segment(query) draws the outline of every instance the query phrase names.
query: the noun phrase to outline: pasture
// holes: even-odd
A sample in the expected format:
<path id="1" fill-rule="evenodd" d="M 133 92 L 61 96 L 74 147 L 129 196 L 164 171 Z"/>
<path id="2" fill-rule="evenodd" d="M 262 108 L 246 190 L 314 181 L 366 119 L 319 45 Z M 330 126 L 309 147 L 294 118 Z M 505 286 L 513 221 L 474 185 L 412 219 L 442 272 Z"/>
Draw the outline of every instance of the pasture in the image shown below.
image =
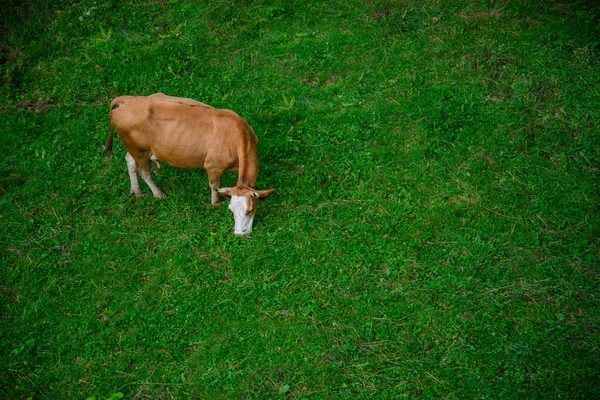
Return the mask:
<path id="1" fill-rule="evenodd" d="M 536 398 L 593 398 L 600 390 L 600 7 L 592 1 L 440 0 L 307 1 L 67 0 L 53 2 L 5 0 L 0 10 L 0 319 L 0 399 L 403 398 L 461 399 Z M 166 165 L 152 171 L 154 180 L 170 197 L 156 200 L 142 181 L 143 197 L 130 196 L 124 145 L 116 138 L 112 159 L 104 161 L 111 100 L 120 95 L 147 95 L 158 92 L 192 98 L 219 108 L 233 109 L 250 123 L 259 138 L 260 170 L 257 187 L 278 190 L 258 206 L 252 236 L 241 239 L 233 235 L 233 217 L 227 207 L 212 208 L 206 171 L 181 171 Z M 227 173 L 221 185 L 234 186 L 237 176 Z"/>

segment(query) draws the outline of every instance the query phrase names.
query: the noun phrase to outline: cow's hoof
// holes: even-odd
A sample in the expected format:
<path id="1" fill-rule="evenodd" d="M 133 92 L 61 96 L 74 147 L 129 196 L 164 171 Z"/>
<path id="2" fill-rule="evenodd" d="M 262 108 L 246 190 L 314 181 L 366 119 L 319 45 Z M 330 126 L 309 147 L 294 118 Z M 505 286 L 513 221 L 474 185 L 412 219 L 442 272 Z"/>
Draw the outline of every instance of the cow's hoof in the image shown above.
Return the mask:
<path id="1" fill-rule="evenodd" d="M 138 191 L 130 190 L 130 194 L 132 194 L 136 196 L 137 197 L 143 196 L 142 195 L 142 194 L 141 190 Z"/>
<path id="2" fill-rule="evenodd" d="M 160 192 L 160 193 L 155 194 L 154 197 L 157 198 L 167 198 L 168 196 L 164 192 Z"/>

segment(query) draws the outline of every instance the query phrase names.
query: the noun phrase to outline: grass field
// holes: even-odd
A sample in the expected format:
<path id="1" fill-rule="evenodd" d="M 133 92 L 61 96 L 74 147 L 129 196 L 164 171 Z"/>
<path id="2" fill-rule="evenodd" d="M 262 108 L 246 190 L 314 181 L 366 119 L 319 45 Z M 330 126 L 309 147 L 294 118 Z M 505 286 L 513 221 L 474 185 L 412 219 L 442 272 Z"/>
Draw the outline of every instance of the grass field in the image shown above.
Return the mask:
<path id="1" fill-rule="evenodd" d="M 0 399 L 362 398 L 505 399 L 592 399 L 600 394 L 600 7 L 593 1 L 439 0 L 259 1 L 125 0 L 5 1 L 1 8 L 0 167 Z M 233 236 L 233 218 L 227 207 L 212 208 L 205 170 L 185 171 L 166 166 L 152 172 L 169 199 L 155 199 L 142 181 L 143 198 L 130 196 L 124 146 L 117 140 L 112 159 L 104 161 L 111 100 L 121 94 L 146 95 L 157 92 L 196 99 L 216 107 L 234 109 L 250 123 L 260 140 L 259 189 L 275 188 L 277 192 L 258 206 L 253 235 L 247 239 Z M 222 184 L 230 187 L 237 179 L 230 173 Z"/>

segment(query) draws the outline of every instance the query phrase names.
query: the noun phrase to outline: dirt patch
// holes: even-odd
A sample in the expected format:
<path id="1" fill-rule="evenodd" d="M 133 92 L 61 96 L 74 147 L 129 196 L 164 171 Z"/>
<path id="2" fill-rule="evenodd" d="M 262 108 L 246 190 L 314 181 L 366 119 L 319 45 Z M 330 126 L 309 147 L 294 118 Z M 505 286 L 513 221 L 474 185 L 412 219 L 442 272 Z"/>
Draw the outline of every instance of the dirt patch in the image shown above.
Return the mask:
<path id="1" fill-rule="evenodd" d="M 45 99 L 38 99 L 36 100 L 26 100 L 19 103 L 19 108 L 30 111 L 39 112 L 44 112 L 50 107 L 56 106 Z"/>
<path id="2" fill-rule="evenodd" d="M 502 11 L 495 9 L 479 12 L 460 12 L 459 15 L 463 20 L 471 20 L 475 19 L 486 20 L 499 17 L 502 15 Z"/>

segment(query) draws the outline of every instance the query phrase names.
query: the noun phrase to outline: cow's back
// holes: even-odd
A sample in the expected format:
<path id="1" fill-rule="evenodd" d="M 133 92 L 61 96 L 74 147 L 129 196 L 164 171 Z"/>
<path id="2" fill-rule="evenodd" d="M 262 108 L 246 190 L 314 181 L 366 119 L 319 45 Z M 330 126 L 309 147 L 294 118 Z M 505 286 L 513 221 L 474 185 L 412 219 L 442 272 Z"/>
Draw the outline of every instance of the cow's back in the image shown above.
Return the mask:
<path id="1" fill-rule="evenodd" d="M 172 97 L 160 93 L 146 97 L 122 96 L 115 99 L 111 105 L 111 116 L 113 123 L 123 142 L 130 152 L 134 151 L 153 154 L 160 160 L 179 168 L 191 169 L 204 167 L 208 168 L 237 169 L 240 147 L 256 152 L 256 137 L 250 127 L 239 115 L 232 111 L 216 109 L 200 102 L 190 99 Z"/>

